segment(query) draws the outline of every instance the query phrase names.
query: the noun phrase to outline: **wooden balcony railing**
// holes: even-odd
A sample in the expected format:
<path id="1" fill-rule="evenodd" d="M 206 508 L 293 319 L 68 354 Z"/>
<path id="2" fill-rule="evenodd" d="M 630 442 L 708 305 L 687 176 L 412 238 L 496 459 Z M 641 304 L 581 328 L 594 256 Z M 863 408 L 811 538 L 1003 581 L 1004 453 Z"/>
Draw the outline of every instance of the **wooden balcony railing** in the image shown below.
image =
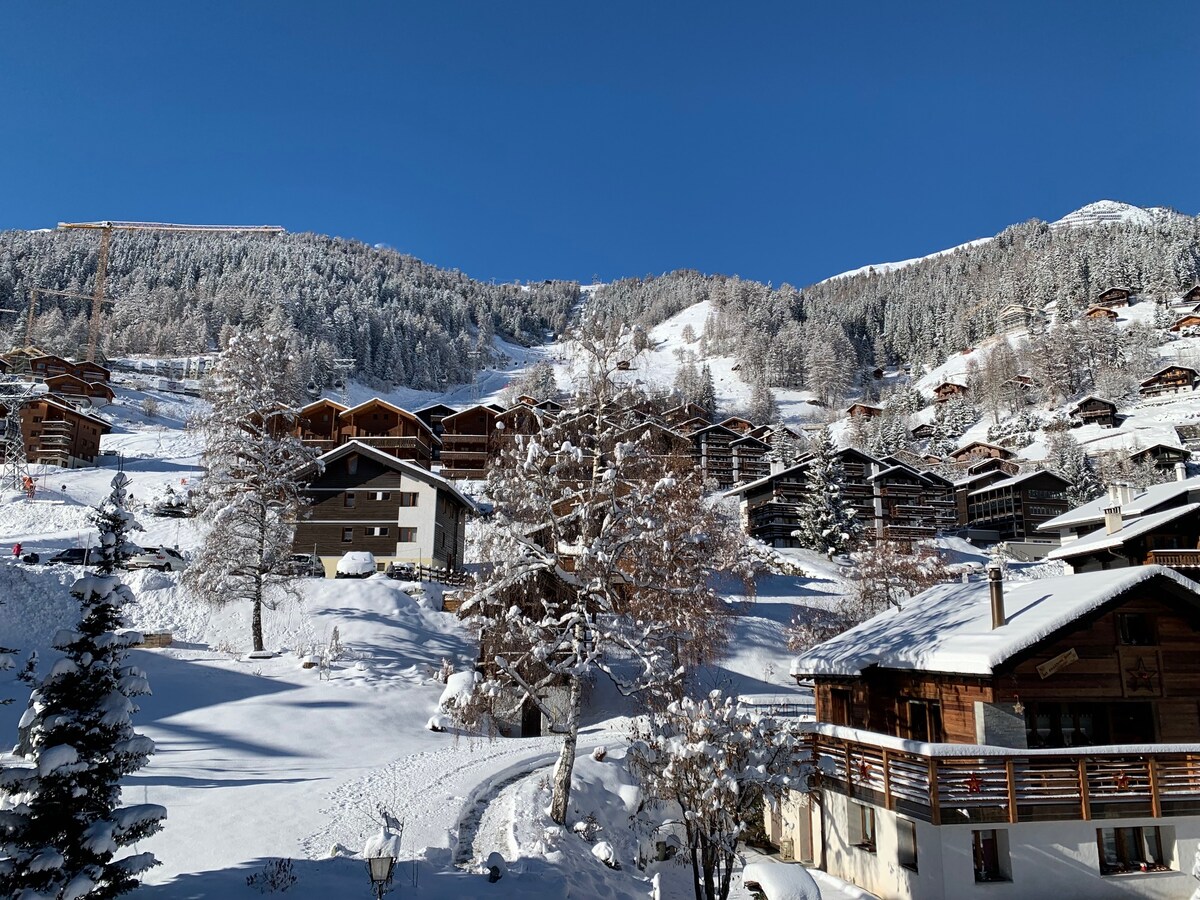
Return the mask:
<path id="1" fill-rule="evenodd" d="M 820 725 L 808 738 L 823 787 L 936 825 L 975 822 L 1008 822 L 1200 815 L 1200 745 L 1168 746 L 1159 751 L 1153 745 L 1032 750 L 945 744 L 918 744 L 878 735 L 877 741 L 841 738 L 842 733 L 868 737 L 870 733 Z"/>
<path id="2" fill-rule="evenodd" d="M 1152 565 L 1160 565 L 1172 568 L 1200 568 L 1200 549 L 1175 549 L 1173 550 L 1153 550 L 1148 553 L 1146 563 Z"/>

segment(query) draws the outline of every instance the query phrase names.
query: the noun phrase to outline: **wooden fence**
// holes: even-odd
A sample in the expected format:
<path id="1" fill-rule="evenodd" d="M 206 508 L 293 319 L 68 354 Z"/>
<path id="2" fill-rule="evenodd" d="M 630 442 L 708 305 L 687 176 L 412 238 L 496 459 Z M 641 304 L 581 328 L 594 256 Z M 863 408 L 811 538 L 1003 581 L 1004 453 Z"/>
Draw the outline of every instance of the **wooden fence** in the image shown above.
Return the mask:
<path id="1" fill-rule="evenodd" d="M 444 585 L 462 587 L 468 585 L 472 578 L 465 572 L 431 567 L 418 564 L 412 564 L 394 563 L 387 568 L 386 573 L 390 578 L 402 580 L 438 582 Z"/>

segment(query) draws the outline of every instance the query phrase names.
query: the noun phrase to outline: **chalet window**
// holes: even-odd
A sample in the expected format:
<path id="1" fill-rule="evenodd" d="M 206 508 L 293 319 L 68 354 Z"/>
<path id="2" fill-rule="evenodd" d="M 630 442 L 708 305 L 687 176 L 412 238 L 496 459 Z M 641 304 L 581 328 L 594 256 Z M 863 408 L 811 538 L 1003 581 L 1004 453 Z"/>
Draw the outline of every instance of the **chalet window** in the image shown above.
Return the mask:
<path id="1" fill-rule="evenodd" d="M 346 466 L 347 474 L 352 475 L 357 474 L 358 464 L 358 459 L 357 455 L 352 455 L 346 458 Z"/>
<path id="2" fill-rule="evenodd" d="M 344 543 L 353 543 L 353 527 L 342 528 L 342 534 L 341 541 Z"/>
<path id="3" fill-rule="evenodd" d="M 398 527 L 397 541 L 401 543 L 415 543 L 417 540 L 417 529 L 414 527 Z"/>
<path id="4" fill-rule="evenodd" d="M 365 527 L 365 533 L 367 537 L 386 537 L 389 532 L 389 528 L 380 526 Z"/>
<path id="5" fill-rule="evenodd" d="M 356 494 L 353 492 L 348 492 L 344 494 L 344 508 L 356 508 Z"/>
<path id="6" fill-rule="evenodd" d="M 851 844 L 861 849 L 874 853 L 876 848 L 875 823 L 875 812 L 873 807 L 863 805 L 851 802 L 849 813 L 849 835 Z"/>
<path id="7" fill-rule="evenodd" d="M 1098 828 L 1097 833 L 1101 875 L 1109 875 L 1141 871 L 1161 871 L 1167 869 L 1162 849 L 1163 844 L 1160 828 L 1149 826 L 1132 827 Z"/>
<path id="8" fill-rule="evenodd" d="M 930 742 L 941 742 L 944 738 L 940 705 L 938 701 L 908 700 L 907 705 L 907 715 L 909 730 L 908 738 L 915 741 Z"/>
<path id="9" fill-rule="evenodd" d="M 376 501 L 386 501 L 390 500 L 390 492 L 381 491 L 377 491 L 372 493 L 372 499 Z"/>
<path id="10" fill-rule="evenodd" d="M 34 423 L 38 423 L 42 421 L 42 417 L 40 416 L 34 416 L 32 420 Z"/>
<path id="11" fill-rule="evenodd" d="M 898 850 L 898 861 L 901 866 L 915 872 L 918 871 L 918 861 L 916 827 L 915 822 L 899 818 L 897 822 Z"/>
<path id="12" fill-rule="evenodd" d="M 399 507 L 418 507 L 419 494 L 418 492 L 401 492 L 399 495 Z"/>
<path id="13" fill-rule="evenodd" d="M 1008 852 L 1007 831 L 1000 829 L 972 830 L 974 879 L 976 883 L 1006 881 L 1011 880 Z"/>
<path id="14" fill-rule="evenodd" d="M 850 725 L 851 693 L 849 689 L 834 688 L 830 689 L 830 701 L 829 720 L 831 724 L 840 725 Z"/>
<path id="15" fill-rule="evenodd" d="M 1141 613 L 1118 613 L 1116 617 L 1118 636 L 1118 642 L 1123 645 L 1147 646 L 1156 644 L 1153 622 L 1149 615 Z"/>

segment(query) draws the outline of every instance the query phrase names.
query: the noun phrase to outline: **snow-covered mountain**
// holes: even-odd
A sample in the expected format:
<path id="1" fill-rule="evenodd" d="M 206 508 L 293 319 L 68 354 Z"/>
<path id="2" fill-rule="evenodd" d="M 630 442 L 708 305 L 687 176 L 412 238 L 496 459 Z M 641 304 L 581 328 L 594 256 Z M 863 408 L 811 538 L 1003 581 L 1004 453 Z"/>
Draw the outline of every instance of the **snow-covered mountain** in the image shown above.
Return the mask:
<path id="1" fill-rule="evenodd" d="M 1086 205 L 1051 223 L 1051 227 L 1089 227 L 1121 223 L 1144 225 L 1153 225 L 1166 220 L 1187 219 L 1184 215 L 1168 207 L 1139 207 L 1113 200 L 1101 200 Z"/>

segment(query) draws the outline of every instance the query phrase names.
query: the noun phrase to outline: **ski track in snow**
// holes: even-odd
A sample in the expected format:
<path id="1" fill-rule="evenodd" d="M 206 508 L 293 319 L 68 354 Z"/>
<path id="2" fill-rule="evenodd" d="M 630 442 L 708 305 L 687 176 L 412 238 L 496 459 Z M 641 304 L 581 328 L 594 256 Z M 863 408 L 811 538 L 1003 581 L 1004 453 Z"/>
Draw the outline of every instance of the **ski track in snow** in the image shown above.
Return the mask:
<path id="1" fill-rule="evenodd" d="M 374 809 L 381 804 L 405 823 L 403 843 L 406 848 L 454 847 L 464 806 L 481 784 L 486 789 L 514 771 L 526 773 L 529 765 L 541 765 L 547 755 L 556 756 L 563 738 L 556 736 L 527 739 L 464 739 L 444 749 L 423 752 L 401 757 L 387 766 L 340 786 L 330 797 L 330 804 L 320 811 L 329 824 L 300 842 L 309 859 L 327 857 L 336 843 L 357 850 L 368 834 L 378 828 Z"/>

